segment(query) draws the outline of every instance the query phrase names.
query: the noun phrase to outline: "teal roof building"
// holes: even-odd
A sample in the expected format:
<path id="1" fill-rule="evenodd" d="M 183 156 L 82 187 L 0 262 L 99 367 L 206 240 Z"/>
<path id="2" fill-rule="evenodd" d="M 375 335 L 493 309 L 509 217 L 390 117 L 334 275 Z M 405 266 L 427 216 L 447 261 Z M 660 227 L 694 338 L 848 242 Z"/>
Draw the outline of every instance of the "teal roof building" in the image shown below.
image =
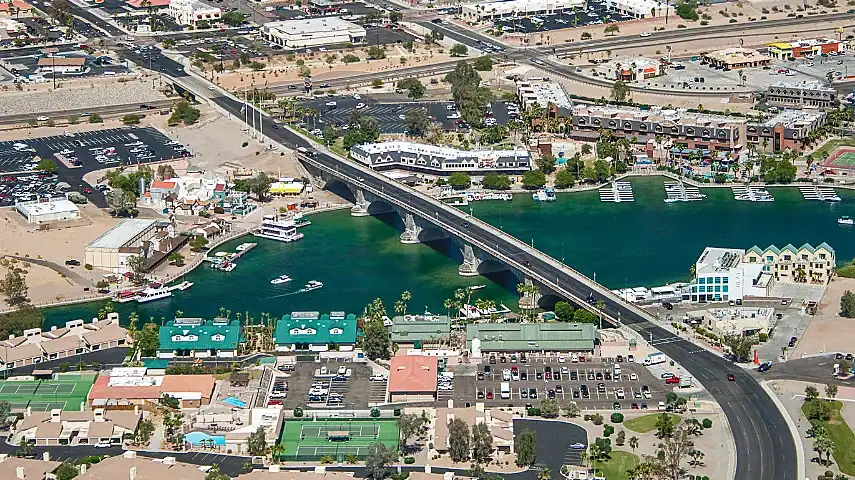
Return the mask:
<path id="1" fill-rule="evenodd" d="M 355 315 L 342 312 L 332 312 L 328 314 L 321 314 L 317 312 L 293 312 L 284 316 L 277 321 L 274 336 L 275 349 L 282 352 L 303 351 L 326 351 L 333 347 L 343 351 L 349 351 L 353 349 L 356 343 L 357 335 L 357 319 Z"/>
<path id="2" fill-rule="evenodd" d="M 176 318 L 162 326 L 159 331 L 159 349 L 156 357 L 166 359 L 181 357 L 203 358 L 212 357 L 228 358 L 237 356 L 239 344 L 244 341 L 240 321 L 220 318 L 212 320 L 207 320 L 200 318 Z"/>

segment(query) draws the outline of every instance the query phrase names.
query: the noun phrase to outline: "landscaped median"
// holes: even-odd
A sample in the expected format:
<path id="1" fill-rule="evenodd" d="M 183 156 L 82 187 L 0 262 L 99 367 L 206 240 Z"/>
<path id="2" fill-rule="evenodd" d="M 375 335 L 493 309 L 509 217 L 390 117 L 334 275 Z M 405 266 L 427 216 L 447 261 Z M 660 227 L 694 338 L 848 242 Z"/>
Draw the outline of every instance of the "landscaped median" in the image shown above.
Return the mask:
<path id="1" fill-rule="evenodd" d="M 653 414 L 645 415 L 626 420 L 622 424 L 629 430 L 639 433 L 647 433 L 657 429 L 657 425 L 661 416 L 662 415 L 666 415 L 670 418 L 673 425 L 679 424 L 681 419 L 679 415 L 671 413 L 655 413 Z"/>
<path id="2" fill-rule="evenodd" d="M 818 397 L 819 393 L 815 387 L 809 385 L 805 390 L 805 401 L 801 407 L 802 412 L 811 424 L 810 432 L 814 445 L 814 449 L 821 464 L 830 464 L 830 456 L 835 460 L 840 471 L 848 475 L 855 475 L 855 458 L 852 454 L 855 449 L 855 435 L 841 413 L 844 404 L 840 401 L 823 399 Z M 836 386 L 829 386 L 832 388 L 826 388 L 826 397 L 833 398 L 836 394 Z"/>

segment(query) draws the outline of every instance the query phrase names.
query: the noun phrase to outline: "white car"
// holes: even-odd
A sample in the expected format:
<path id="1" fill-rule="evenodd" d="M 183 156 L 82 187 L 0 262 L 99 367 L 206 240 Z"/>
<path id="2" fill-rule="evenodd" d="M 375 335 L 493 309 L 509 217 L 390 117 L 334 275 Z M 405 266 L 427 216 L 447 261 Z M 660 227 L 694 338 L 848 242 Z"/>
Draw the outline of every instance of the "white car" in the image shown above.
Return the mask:
<path id="1" fill-rule="evenodd" d="M 577 450 L 584 450 L 586 447 L 586 445 L 582 443 L 577 443 L 579 442 L 570 445 L 571 450 L 572 449 Z"/>
<path id="2" fill-rule="evenodd" d="M 320 129 L 314 129 L 308 133 L 314 136 L 319 137 L 323 135 L 323 131 Z"/>
<path id="3" fill-rule="evenodd" d="M 36 120 L 41 121 L 48 121 L 49 119 L 49 117 L 45 116 L 38 116 L 36 119 Z"/>
<path id="4" fill-rule="evenodd" d="M 366 108 L 366 104 L 362 103 L 358 103 L 356 106 L 357 111 L 358 110 Z"/>
<path id="5" fill-rule="evenodd" d="M 356 100 L 361 100 L 361 96 L 359 94 L 355 94 L 351 97 Z"/>
<path id="6" fill-rule="evenodd" d="M 630 376 L 630 380 L 635 381 L 637 381 L 639 378 L 637 374 L 633 373 L 631 373 Z"/>
<path id="7" fill-rule="evenodd" d="M 94 445 L 95 448 L 109 448 L 113 445 L 111 441 L 100 441 L 95 444 Z"/>
<path id="8" fill-rule="evenodd" d="M 387 376 L 382 374 L 374 374 L 369 377 L 370 382 L 371 381 L 385 381 L 387 380 Z"/>
<path id="9" fill-rule="evenodd" d="M 638 35 L 641 37 L 650 37 L 651 35 L 651 33 L 649 32 L 643 32 Z"/>
<path id="10" fill-rule="evenodd" d="M 335 107 L 337 106 L 337 102 L 335 101 L 329 101 L 325 103 L 325 106 L 330 107 Z"/>
<path id="11" fill-rule="evenodd" d="M 621 388 L 617 390 L 616 390 L 615 394 L 618 399 L 623 399 L 625 398 L 625 394 L 623 389 Z"/>
<path id="12" fill-rule="evenodd" d="M 563 356 L 559 356 L 558 358 L 558 362 L 560 363 L 564 363 L 566 362 L 566 358 Z"/>
<path id="13" fill-rule="evenodd" d="M 215 90 L 215 86 L 213 85 L 209 85 L 208 88 L 210 91 L 214 91 Z"/>
<path id="14" fill-rule="evenodd" d="M 406 115 L 405 114 L 401 114 L 397 117 L 401 120 L 405 120 L 406 119 Z"/>
<path id="15" fill-rule="evenodd" d="M 344 366 L 340 366 L 337 371 L 337 374 L 341 375 L 345 375 L 347 371 L 347 368 Z"/>
<path id="16" fill-rule="evenodd" d="M 459 113 L 455 112 L 455 113 L 448 115 L 447 114 L 447 119 L 453 120 L 456 119 L 460 119 L 461 117 L 461 115 Z"/>
<path id="17" fill-rule="evenodd" d="M 453 386 L 450 384 L 439 384 L 437 388 L 439 389 L 437 390 L 453 390 Z"/>
<path id="18" fill-rule="evenodd" d="M 327 52 L 328 50 L 324 47 L 320 47 L 319 50 L 321 52 Z"/>

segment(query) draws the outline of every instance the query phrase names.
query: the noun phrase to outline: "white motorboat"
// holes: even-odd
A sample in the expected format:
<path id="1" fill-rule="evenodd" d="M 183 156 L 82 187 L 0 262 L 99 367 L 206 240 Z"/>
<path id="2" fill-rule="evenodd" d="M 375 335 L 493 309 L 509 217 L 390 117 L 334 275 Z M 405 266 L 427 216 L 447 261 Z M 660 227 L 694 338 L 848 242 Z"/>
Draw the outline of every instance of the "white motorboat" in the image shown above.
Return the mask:
<path id="1" fill-rule="evenodd" d="M 305 291 L 309 291 L 323 288 L 324 284 L 323 283 L 319 281 L 311 280 L 304 286 L 303 290 Z"/>
<path id="2" fill-rule="evenodd" d="M 161 299 L 166 298 L 172 296 L 172 292 L 166 287 L 162 285 L 158 285 L 157 287 L 150 286 L 138 294 L 135 300 L 140 303 L 144 303 Z"/>
<path id="3" fill-rule="evenodd" d="M 855 224 L 855 219 L 852 218 L 848 216 L 844 216 L 839 218 L 838 217 L 837 223 L 843 225 L 851 225 Z"/>
<path id="4" fill-rule="evenodd" d="M 663 200 L 666 203 L 673 203 L 680 202 L 683 200 L 679 198 L 667 198 Z"/>
<path id="5" fill-rule="evenodd" d="M 476 291 L 482 289 L 486 287 L 486 285 L 474 285 L 476 286 L 471 286 L 467 288 L 471 291 Z"/>
<path id="6" fill-rule="evenodd" d="M 255 236 L 285 242 L 293 242 L 301 239 L 305 236 L 297 231 L 297 226 L 293 219 L 280 219 L 273 215 L 265 215 L 259 228 L 252 232 Z"/>
<path id="7" fill-rule="evenodd" d="M 836 195 L 832 196 L 828 196 L 823 198 L 824 201 L 829 202 L 839 202 L 841 201 L 841 197 L 840 197 Z"/>
<path id="8" fill-rule="evenodd" d="M 280 275 L 280 276 L 270 281 L 270 283 L 275 285 L 290 282 L 293 280 L 287 275 Z"/>
<path id="9" fill-rule="evenodd" d="M 193 282 L 185 281 L 182 282 L 173 288 L 175 288 L 182 291 L 186 290 L 193 286 Z"/>

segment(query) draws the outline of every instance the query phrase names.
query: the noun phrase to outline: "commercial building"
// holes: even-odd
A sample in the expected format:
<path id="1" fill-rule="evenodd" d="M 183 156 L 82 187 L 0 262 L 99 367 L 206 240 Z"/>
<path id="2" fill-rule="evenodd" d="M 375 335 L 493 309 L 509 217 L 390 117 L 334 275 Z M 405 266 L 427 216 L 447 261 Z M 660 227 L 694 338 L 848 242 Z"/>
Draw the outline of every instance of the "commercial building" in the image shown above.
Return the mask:
<path id="1" fill-rule="evenodd" d="M 665 65 L 658 60 L 644 57 L 635 57 L 633 58 L 614 59 L 600 64 L 594 67 L 594 73 L 598 76 L 611 80 L 628 82 L 656 77 L 666 73 Z"/>
<path id="2" fill-rule="evenodd" d="M 174 19 L 177 24 L 182 25 L 198 26 L 199 22 L 206 22 L 209 28 L 220 21 L 222 12 L 220 8 L 216 7 L 210 6 L 198 0 L 170 0 L 166 13 Z"/>
<path id="3" fill-rule="evenodd" d="M 77 476 L 74 480 L 204 480 L 208 469 L 203 466 L 178 463 L 175 457 L 155 458 L 137 457 L 135 450 L 124 451 L 121 455 L 107 457 L 85 469 L 85 472 Z"/>
<path id="4" fill-rule="evenodd" d="M 726 70 L 733 70 L 745 68 L 761 67 L 769 64 L 771 60 L 769 56 L 761 54 L 755 50 L 738 47 L 734 47 L 703 54 L 702 59 L 714 67 L 720 67 Z"/>
<path id="5" fill-rule="evenodd" d="M 357 336 L 357 320 L 355 315 L 342 312 L 334 312 L 322 315 L 318 312 L 293 312 L 284 316 L 277 321 L 274 333 L 275 350 L 279 352 L 294 352 L 305 351 L 316 352 L 325 351 L 335 348 L 342 351 L 351 351 L 355 347 Z"/>
<path id="6" fill-rule="evenodd" d="M 449 317 L 444 315 L 405 315 L 392 318 L 392 324 L 388 328 L 392 342 L 398 344 L 400 348 L 430 348 L 431 344 L 440 344 L 449 342 L 450 328 L 451 322 Z"/>
<path id="7" fill-rule="evenodd" d="M 364 42 L 366 35 L 365 28 L 337 17 L 323 17 L 301 20 L 288 20 L 265 23 L 262 28 L 262 34 L 266 40 L 280 46 L 293 49 L 338 44 L 358 44 Z"/>
<path id="8" fill-rule="evenodd" d="M 432 441 L 435 450 L 441 454 L 446 454 L 450 450 L 449 439 L 449 423 L 456 419 L 462 420 L 471 428 L 475 425 L 481 423 L 487 426 L 493 438 L 492 445 L 495 451 L 506 453 L 513 453 L 513 414 L 495 408 L 484 410 L 484 403 L 476 403 L 474 407 L 456 408 L 436 408 L 436 415 L 433 419 L 433 424 L 434 437 Z"/>
<path id="9" fill-rule="evenodd" d="M 15 203 L 16 210 L 26 219 L 28 223 L 38 224 L 76 219 L 80 218 L 80 211 L 76 204 L 70 201 L 65 197 L 56 197 L 43 200 L 20 202 Z"/>
<path id="10" fill-rule="evenodd" d="M 768 54 L 772 57 L 781 60 L 792 60 L 804 57 L 809 57 L 833 52 L 838 53 L 843 50 L 841 42 L 832 39 L 824 38 L 817 38 L 791 42 L 776 42 L 768 45 Z"/>
<path id="11" fill-rule="evenodd" d="M 434 175 L 449 175 L 454 172 L 460 171 L 478 175 L 489 173 L 523 173 L 531 169 L 531 158 L 528 152 L 522 149 L 508 150 L 459 150 L 452 148 L 401 141 L 392 141 L 379 143 L 357 145 L 351 148 L 350 157 L 376 170 L 391 170 L 398 169 Z"/>
<path id="12" fill-rule="evenodd" d="M 810 132 L 824 125 L 827 118 L 826 113 L 818 110 L 783 110 L 772 117 L 760 123 L 748 123 L 746 130 L 746 142 L 753 145 L 759 151 L 777 153 L 789 150 L 800 152 L 804 150 L 808 143 Z"/>
<path id="13" fill-rule="evenodd" d="M 222 207 L 228 194 L 227 182 L 209 172 L 197 175 L 188 175 L 152 182 L 142 199 L 144 203 L 160 208 L 166 208 L 173 212 L 194 215 L 218 206 Z"/>
<path id="14" fill-rule="evenodd" d="M 721 336 L 731 335 L 746 336 L 753 336 L 761 334 L 769 334 L 772 318 L 775 312 L 773 308 L 753 308 L 739 307 L 735 308 L 708 309 L 701 311 L 688 312 L 685 318 L 686 322 L 704 327 Z"/>
<path id="15" fill-rule="evenodd" d="M 552 105 L 557 109 L 559 114 L 569 116 L 573 105 L 560 83 L 551 81 L 541 80 L 527 79 L 516 82 L 517 91 L 517 95 L 522 105 L 526 110 L 536 105 L 544 109 Z"/>
<path id="16" fill-rule="evenodd" d="M 47 73 L 68 74 L 82 73 L 85 69 L 86 61 L 85 57 L 65 57 L 52 56 L 40 58 L 37 63 L 39 73 Z"/>
<path id="17" fill-rule="evenodd" d="M 646 0 L 606 0 L 605 5 L 609 11 L 627 15 L 637 19 L 659 16 L 663 8 L 668 9 L 668 1 Z"/>
<path id="18" fill-rule="evenodd" d="M 21 441 L 31 445 L 42 446 L 54 446 L 65 445 L 69 446 L 92 445 L 102 442 L 109 442 L 120 445 L 124 436 L 134 433 L 142 417 L 139 409 L 115 411 L 98 408 L 91 411 L 72 412 L 53 409 L 48 412 L 33 412 L 28 408 L 23 418 L 14 425 L 13 438 L 18 445 Z"/>
<path id="19" fill-rule="evenodd" d="M 159 348 L 157 352 L 157 357 L 170 359 L 180 357 L 205 358 L 213 357 L 220 358 L 232 358 L 238 356 L 238 348 L 243 339 L 239 320 L 216 318 L 208 322 L 201 318 L 175 318 L 159 328 Z"/>
<path id="20" fill-rule="evenodd" d="M 837 102 L 837 90 L 831 87 L 825 85 L 821 82 L 810 82 L 792 83 L 780 82 L 772 85 L 767 88 L 764 99 L 767 106 L 789 108 L 803 108 L 807 107 L 824 109 L 834 106 Z"/>
<path id="21" fill-rule="evenodd" d="M 746 120 L 736 117 L 690 112 L 684 109 L 666 109 L 655 107 L 646 110 L 641 108 L 583 105 L 574 105 L 572 122 L 573 130 L 570 134 L 571 138 L 583 140 L 593 140 L 598 138 L 600 130 L 606 130 L 616 137 L 635 138 L 641 143 L 646 143 L 648 139 L 663 138 L 684 144 L 690 149 L 730 152 L 737 152 L 742 149 L 745 136 Z"/>
<path id="22" fill-rule="evenodd" d="M 539 15 L 551 15 L 575 9 L 585 10 L 585 0 L 514 0 L 500 1 L 490 1 L 461 5 L 461 16 L 469 21 L 491 21 L 516 17 L 529 17 Z"/>
<path id="23" fill-rule="evenodd" d="M 746 250 L 740 249 L 734 249 L 707 247 L 695 263 L 695 277 L 690 283 L 684 295 L 684 299 L 699 302 L 728 301 L 740 301 L 746 297 L 768 297 L 775 278 L 768 273 L 764 272 L 762 265 L 758 263 L 746 263 L 742 261 Z"/>
<path id="24" fill-rule="evenodd" d="M 438 357 L 431 356 L 407 355 L 409 356 L 396 356 L 392 358 L 391 362 L 388 386 L 389 401 L 393 403 L 435 401 L 438 382 Z"/>
<path id="25" fill-rule="evenodd" d="M 140 255 L 143 243 L 155 237 L 157 224 L 156 220 L 138 219 L 125 219 L 90 243 L 85 249 L 85 264 L 91 265 L 95 268 L 109 271 L 113 273 L 123 274 L 129 271 L 127 263 L 129 257 Z"/>
<path id="26" fill-rule="evenodd" d="M 88 397 L 89 404 L 94 408 L 122 408 L 122 406 L 135 405 L 141 406 L 147 403 L 156 403 L 165 393 L 180 400 L 181 408 L 197 408 L 202 405 L 209 405 L 215 386 L 215 377 L 211 375 L 147 375 L 147 368 L 114 368 L 106 375 L 99 376 L 89 392 Z"/>
<path id="27" fill-rule="evenodd" d="M 599 340 L 599 334 L 594 324 L 562 323 L 491 323 L 469 324 L 466 328 L 466 341 L 467 347 L 473 357 L 480 357 L 490 352 L 592 352 Z"/>
<path id="28" fill-rule="evenodd" d="M 805 244 L 798 248 L 789 244 L 780 249 L 773 245 L 764 249 L 754 246 L 747 250 L 743 256 L 743 263 L 751 265 L 762 265 L 762 272 L 773 275 L 775 280 L 793 283 L 827 284 L 833 275 L 836 264 L 835 250 L 824 242 L 815 247 L 809 244 Z"/>

